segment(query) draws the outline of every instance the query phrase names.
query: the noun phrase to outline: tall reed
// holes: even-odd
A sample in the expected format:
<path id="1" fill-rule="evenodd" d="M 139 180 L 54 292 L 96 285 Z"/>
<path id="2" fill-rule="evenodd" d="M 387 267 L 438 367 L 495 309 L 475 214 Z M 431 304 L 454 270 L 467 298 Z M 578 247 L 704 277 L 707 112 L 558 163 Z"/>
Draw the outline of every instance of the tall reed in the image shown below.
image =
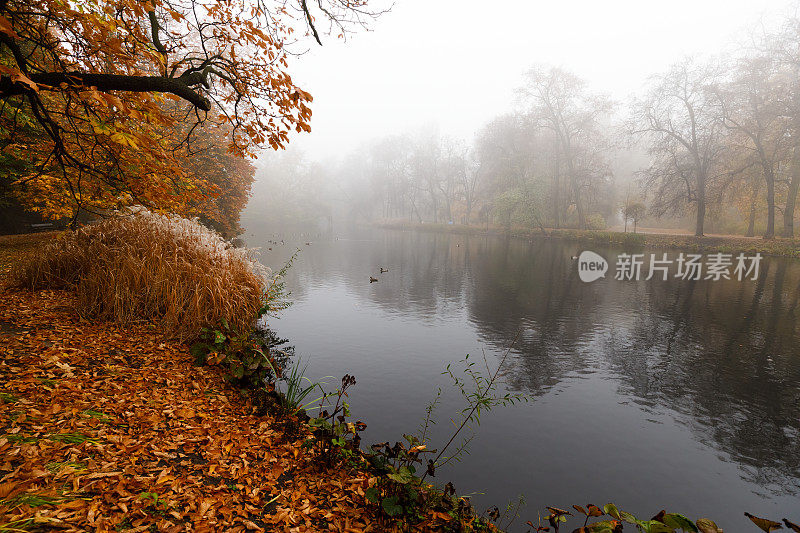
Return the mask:
<path id="1" fill-rule="evenodd" d="M 150 321 L 156 324 L 167 337 L 188 340 L 194 338 L 203 327 L 213 327 L 225 320 L 233 331 L 244 332 L 249 330 L 265 304 L 274 281 L 270 270 L 257 262 L 252 250 L 233 247 L 216 233 L 194 220 L 140 210 L 63 234 L 14 269 L 12 276 L 16 285 L 31 288 L 67 288 L 76 290 L 79 313 L 87 317 L 112 320 L 117 322 Z"/>

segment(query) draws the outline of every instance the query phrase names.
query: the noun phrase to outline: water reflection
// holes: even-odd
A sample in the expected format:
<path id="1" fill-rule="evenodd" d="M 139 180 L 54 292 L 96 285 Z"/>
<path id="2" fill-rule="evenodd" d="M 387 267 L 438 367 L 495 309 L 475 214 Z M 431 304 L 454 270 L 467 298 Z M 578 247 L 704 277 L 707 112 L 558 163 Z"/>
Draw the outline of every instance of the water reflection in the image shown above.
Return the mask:
<path id="1" fill-rule="evenodd" d="M 363 231 L 347 238 L 320 239 L 305 248 L 288 281 L 298 305 L 307 309 L 325 305 L 323 294 L 337 294 L 336 306 L 368 306 L 389 321 L 436 329 L 443 341 L 460 347 L 471 334 L 493 354 L 501 353 L 518 337 L 504 377 L 507 386 L 555 404 L 549 395 L 583 380 L 589 398 L 610 383 L 620 410 L 607 413 L 612 425 L 629 403 L 644 413 L 649 422 L 688 429 L 696 442 L 716 450 L 717 460 L 733 463 L 744 485 L 719 489 L 719 509 L 740 514 L 743 509 L 725 507 L 729 499 L 749 505 L 756 492 L 760 498 L 779 497 L 775 508 L 788 513 L 785 498 L 800 492 L 800 331 L 796 314 L 800 297 L 800 262 L 766 257 L 757 281 L 687 281 L 678 279 L 625 282 L 607 279 L 588 284 L 579 281 L 572 257 L 581 251 L 580 245 L 552 240 L 526 240 L 388 231 Z M 348 316 L 341 308 L 335 325 L 340 335 L 349 327 L 385 351 L 395 344 L 408 350 L 425 349 L 401 327 L 371 332 L 363 330 L 367 314 Z M 363 379 L 379 381 L 388 373 L 395 380 L 375 387 L 405 387 L 416 393 L 414 380 L 398 383 L 389 359 Z M 620 421 L 614 429 L 628 443 L 641 441 L 638 423 Z M 548 453 L 586 454 L 578 445 L 555 443 Z M 598 439 L 592 452 L 601 456 L 613 455 L 619 447 Z M 628 485 L 649 486 L 635 477 L 644 464 L 635 464 L 629 474 Z M 528 411 L 535 422 L 548 408 L 534 403 Z M 493 453 L 488 447 L 474 450 L 476 465 Z M 640 463 L 662 461 L 642 446 Z M 381 266 L 390 269 L 373 285 L 367 281 Z M 507 477 L 517 475 L 514 465 L 494 466 Z M 566 492 L 571 497 L 588 479 L 576 479 Z M 505 418 L 497 431 L 522 431 Z M 622 251 L 590 247 L 609 259 Z M 418 422 L 418 417 L 410 422 L 400 421 L 398 435 Z M 267 260 L 278 264 L 286 253 L 276 250 Z M 552 461 L 532 454 L 525 461 Z M 305 324 L 301 337 L 316 334 Z M 587 438 L 580 428 L 574 430 L 575 439 Z M 660 509 L 667 501 L 647 502 Z M 547 504 L 577 503 L 548 500 Z M 691 460 L 709 461 L 699 454 Z M 662 443 L 664 449 L 669 455 L 670 443 Z M 670 475 L 665 465 L 659 475 Z M 559 494 L 550 486 L 548 494 Z"/>

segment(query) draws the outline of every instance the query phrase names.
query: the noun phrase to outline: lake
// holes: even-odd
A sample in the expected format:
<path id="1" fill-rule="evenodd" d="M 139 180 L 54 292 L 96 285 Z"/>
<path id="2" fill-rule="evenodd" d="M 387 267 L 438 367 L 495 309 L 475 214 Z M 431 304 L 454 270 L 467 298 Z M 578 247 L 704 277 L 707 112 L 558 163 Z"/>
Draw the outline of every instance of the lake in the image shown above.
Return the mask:
<path id="1" fill-rule="evenodd" d="M 485 413 L 463 460 L 436 472 L 435 483 L 453 482 L 460 494 L 471 495 L 475 508 L 503 507 L 523 494 L 526 504 L 512 530 L 523 532 L 545 507 L 613 503 L 645 519 L 662 510 L 713 519 L 727 531 L 758 531 L 742 514 L 800 520 L 800 265 L 799 261 L 764 257 L 757 280 L 692 281 L 678 278 L 629 281 L 614 280 L 614 257 L 624 250 L 557 240 L 457 235 L 364 228 L 330 235 L 273 234 L 253 223 L 244 236 L 248 246 L 262 246 L 262 262 L 276 269 L 299 247 L 300 253 L 286 280 L 294 304 L 269 326 L 296 347 L 297 354 L 310 363 L 307 375 L 313 379 L 325 378 L 332 390 L 346 372 L 358 378 L 349 398 L 354 418 L 367 422 L 362 444 L 401 440 L 403 433 L 416 433 L 439 387 L 443 390 L 431 447 L 441 447 L 464 403 L 443 370 L 451 362 L 456 369 L 465 356 L 495 369 L 507 349 L 511 351 L 502 370 L 500 390 L 526 394 L 530 401 Z M 607 277 L 588 284 L 581 281 L 574 257 L 588 248 L 610 261 Z M 664 250 L 625 250 L 661 256 Z"/>

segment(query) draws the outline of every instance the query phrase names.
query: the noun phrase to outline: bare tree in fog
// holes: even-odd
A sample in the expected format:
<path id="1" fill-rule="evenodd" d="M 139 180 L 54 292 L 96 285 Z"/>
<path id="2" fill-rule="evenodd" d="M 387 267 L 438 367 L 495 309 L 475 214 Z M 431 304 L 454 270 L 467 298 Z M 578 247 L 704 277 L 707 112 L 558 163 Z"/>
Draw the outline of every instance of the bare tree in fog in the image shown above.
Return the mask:
<path id="1" fill-rule="evenodd" d="M 492 211 L 496 216 L 501 210 L 510 225 L 510 219 L 515 217 L 499 198 L 510 191 L 520 191 L 528 181 L 536 177 L 533 166 L 539 155 L 539 142 L 524 117 L 518 114 L 508 114 L 496 118 L 483 127 L 476 137 L 474 153 L 480 173 L 480 188 L 485 204 L 484 212 L 488 215 Z M 525 209 L 525 204 L 515 204 L 516 208 Z"/>
<path id="2" fill-rule="evenodd" d="M 778 168 L 788 148 L 786 145 L 788 124 L 781 112 L 781 94 L 782 86 L 776 72 L 777 64 L 768 56 L 745 57 L 740 61 L 733 78 L 715 89 L 720 122 L 732 133 L 727 139 L 730 150 L 741 150 L 759 166 L 766 189 L 767 223 L 764 238 L 772 238 L 775 233 L 775 191 Z"/>
<path id="3" fill-rule="evenodd" d="M 467 148 L 462 141 L 449 137 L 445 137 L 441 141 L 438 187 L 444 206 L 444 214 L 448 222 L 453 221 L 453 204 L 460 197 L 459 188 L 464 181 L 467 169 Z"/>
<path id="4" fill-rule="evenodd" d="M 555 133 L 556 152 L 553 190 L 556 194 L 556 204 L 560 203 L 560 175 L 559 168 L 562 161 L 565 169 L 570 193 L 578 215 L 579 228 L 586 229 L 586 208 L 583 193 L 595 175 L 594 165 L 598 160 L 594 157 L 587 157 L 581 151 L 592 150 L 601 136 L 600 127 L 602 118 L 611 111 L 612 105 L 608 98 L 588 91 L 585 81 L 573 74 L 557 68 L 535 67 L 526 73 L 525 85 L 519 91 L 529 106 L 529 115 L 532 120 L 551 129 Z M 560 216 L 557 212 L 556 217 L 557 226 Z"/>
<path id="5" fill-rule="evenodd" d="M 646 135 L 650 143 L 651 165 L 642 174 L 647 187 L 654 190 L 652 208 L 656 214 L 662 215 L 671 212 L 682 212 L 688 204 L 694 204 L 696 208 L 695 236 L 703 236 L 706 215 L 708 187 L 724 150 L 723 139 L 725 130 L 717 116 L 716 98 L 709 86 L 716 80 L 714 72 L 710 68 L 698 66 L 689 59 L 673 66 L 667 73 L 654 77 L 648 95 L 634 103 L 631 132 L 635 135 Z"/>
<path id="6" fill-rule="evenodd" d="M 788 119 L 788 139 L 791 148 L 788 162 L 789 172 L 789 177 L 785 203 L 783 211 L 783 235 L 787 237 L 794 237 L 794 218 L 798 193 L 800 189 L 800 20 L 796 15 L 788 19 L 781 31 L 767 38 L 762 46 L 762 53 L 771 56 L 778 64 L 780 69 L 778 76 L 782 78 L 783 94 L 781 101 L 783 105 L 782 114 Z"/>

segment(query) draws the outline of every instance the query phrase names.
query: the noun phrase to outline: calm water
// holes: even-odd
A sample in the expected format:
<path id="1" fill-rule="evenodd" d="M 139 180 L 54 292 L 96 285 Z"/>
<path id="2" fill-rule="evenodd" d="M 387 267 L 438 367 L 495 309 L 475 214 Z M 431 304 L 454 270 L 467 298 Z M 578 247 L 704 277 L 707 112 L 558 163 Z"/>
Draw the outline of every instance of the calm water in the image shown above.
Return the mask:
<path id="1" fill-rule="evenodd" d="M 436 474 L 440 484 L 452 479 L 460 493 L 472 494 L 477 509 L 505 505 L 522 494 L 527 502 L 516 529 L 546 506 L 613 502 L 645 519 L 662 509 L 713 518 L 729 532 L 755 530 L 742 513 L 800 520 L 800 262 L 765 258 L 758 281 L 615 281 L 612 275 L 591 284 L 580 282 L 572 256 L 587 248 L 577 243 L 370 230 L 326 237 L 283 234 L 286 246 L 267 244 L 275 236 L 253 227 L 246 233 L 249 246 L 263 246 L 262 261 L 276 268 L 299 246 L 302 250 L 287 280 L 295 304 L 270 325 L 310 361 L 309 377 L 333 376 L 331 388 L 345 372 L 359 379 L 349 398 L 355 417 L 368 422 L 364 443 L 401 440 L 402 434 L 416 431 L 438 387 L 444 388 L 435 434 L 440 445 L 462 404 L 442 370 L 449 363 L 484 353 L 493 369 L 520 331 L 503 371 L 502 389 L 528 394 L 531 402 L 487 412 L 462 462 Z M 619 251 L 588 246 L 611 261 Z M 381 281 L 369 284 L 370 274 Z"/>

